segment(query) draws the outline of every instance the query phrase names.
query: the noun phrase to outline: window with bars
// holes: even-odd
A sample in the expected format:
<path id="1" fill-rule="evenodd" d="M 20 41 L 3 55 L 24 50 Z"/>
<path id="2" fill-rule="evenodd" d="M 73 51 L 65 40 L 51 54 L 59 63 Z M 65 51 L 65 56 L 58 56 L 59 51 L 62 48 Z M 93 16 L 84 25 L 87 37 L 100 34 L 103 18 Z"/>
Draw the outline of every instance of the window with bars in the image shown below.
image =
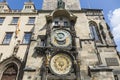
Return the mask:
<path id="1" fill-rule="evenodd" d="M 23 44 L 29 44 L 30 42 L 31 37 L 31 33 L 30 32 L 26 32 L 24 33 Z"/>
<path id="2" fill-rule="evenodd" d="M 28 24 L 34 24 L 35 20 L 35 17 L 29 17 Z"/>
<path id="3" fill-rule="evenodd" d="M 0 23 L 1 25 L 4 21 L 5 17 L 0 17 Z"/>
<path id="4" fill-rule="evenodd" d="M 19 17 L 13 17 L 11 24 L 17 24 L 18 23 Z"/>
<path id="5" fill-rule="evenodd" d="M 7 32 L 3 41 L 3 44 L 9 44 L 11 40 L 12 36 L 13 33 L 11 32 Z"/>

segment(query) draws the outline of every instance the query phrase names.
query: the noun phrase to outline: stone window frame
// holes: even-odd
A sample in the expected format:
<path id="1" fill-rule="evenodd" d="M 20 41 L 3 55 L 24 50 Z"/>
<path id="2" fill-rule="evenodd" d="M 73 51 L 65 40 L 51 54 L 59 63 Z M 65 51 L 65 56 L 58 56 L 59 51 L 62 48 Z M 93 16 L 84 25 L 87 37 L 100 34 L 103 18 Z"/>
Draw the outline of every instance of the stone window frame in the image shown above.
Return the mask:
<path id="1" fill-rule="evenodd" d="M 6 73 L 7 70 L 9 70 L 9 68 L 12 68 L 17 72 L 12 74 L 15 75 L 15 80 L 17 78 L 18 72 L 18 68 L 16 64 L 15 63 L 11 63 L 7 65 L 3 71 L 1 79 L 2 77 L 3 79 L 3 76 L 9 75 L 13 75 L 10 73 Z"/>
<path id="2" fill-rule="evenodd" d="M 13 17 L 11 23 L 13 25 L 17 25 L 20 17 Z"/>
<path id="3" fill-rule="evenodd" d="M 90 35 L 91 39 L 94 39 L 96 43 L 97 42 L 101 42 L 102 41 L 99 28 L 98 27 L 97 23 L 93 21 L 89 21 L 89 25 Z M 92 29 L 91 31 L 91 28 L 91 27 L 94 27 L 96 28 L 93 28 Z M 95 36 L 99 39 L 94 38 Z M 93 29 L 94 29 L 94 33 L 93 31 Z M 92 37 L 92 35 L 93 35 L 93 36 Z"/>
<path id="4" fill-rule="evenodd" d="M 32 32 L 24 32 L 24 36 L 22 41 L 22 44 L 24 44 L 24 45 L 29 45 L 30 44 L 30 41 L 32 36 Z M 25 39 L 26 36 L 26 34 L 30 34 L 29 39 L 28 38 Z M 29 40 L 29 41 L 26 42 L 26 39 Z M 25 40 L 25 41 L 24 41 Z"/>
<path id="5" fill-rule="evenodd" d="M 2 42 L 3 45 L 9 45 L 11 41 L 13 34 L 13 32 L 6 32 L 4 38 Z M 10 39 L 6 38 L 8 34 L 11 34 Z M 10 40 L 6 42 L 5 40 Z"/>
<path id="6" fill-rule="evenodd" d="M 27 24 L 34 25 L 35 23 L 35 21 L 36 17 L 29 17 Z"/>
<path id="7" fill-rule="evenodd" d="M 5 17 L 0 17 L 0 24 L 2 25 L 5 19 Z"/>
<path id="8" fill-rule="evenodd" d="M 3 60 L 0 64 L 1 68 L 0 66 L 1 73 L 0 76 L 2 77 L 3 74 L 6 69 L 12 64 L 16 65 L 17 69 L 17 72 L 16 79 L 14 80 L 18 80 L 18 78 L 20 75 L 20 69 L 22 64 L 21 60 L 13 55 L 8 58 Z"/>

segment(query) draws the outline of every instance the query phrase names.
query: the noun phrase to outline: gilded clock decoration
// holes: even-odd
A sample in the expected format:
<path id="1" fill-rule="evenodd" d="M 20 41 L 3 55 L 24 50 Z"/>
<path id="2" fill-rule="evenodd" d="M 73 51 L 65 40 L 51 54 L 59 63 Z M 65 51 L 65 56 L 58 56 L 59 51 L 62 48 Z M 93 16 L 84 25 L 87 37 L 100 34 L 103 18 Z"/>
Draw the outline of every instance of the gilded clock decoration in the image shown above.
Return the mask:
<path id="1" fill-rule="evenodd" d="M 61 75 L 69 73 L 71 69 L 72 63 L 70 56 L 65 54 L 58 54 L 54 56 L 51 60 L 50 65 L 53 72 L 57 74 Z"/>

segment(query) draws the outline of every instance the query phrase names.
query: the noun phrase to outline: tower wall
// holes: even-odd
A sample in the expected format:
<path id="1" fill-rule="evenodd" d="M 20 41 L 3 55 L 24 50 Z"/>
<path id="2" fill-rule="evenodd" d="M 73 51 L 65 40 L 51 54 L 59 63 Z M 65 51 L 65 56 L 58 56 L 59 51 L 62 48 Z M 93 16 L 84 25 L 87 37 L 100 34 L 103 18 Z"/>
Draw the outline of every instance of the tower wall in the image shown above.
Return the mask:
<path id="1" fill-rule="evenodd" d="M 80 5 L 80 1 L 78 0 L 63 0 L 65 3 L 65 9 L 70 10 L 80 10 L 81 9 Z M 57 0 L 51 0 L 47 1 L 49 0 L 45 0 L 43 1 L 43 5 L 42 9 L 45 10 L 53 10 L 57 8 Z"/>

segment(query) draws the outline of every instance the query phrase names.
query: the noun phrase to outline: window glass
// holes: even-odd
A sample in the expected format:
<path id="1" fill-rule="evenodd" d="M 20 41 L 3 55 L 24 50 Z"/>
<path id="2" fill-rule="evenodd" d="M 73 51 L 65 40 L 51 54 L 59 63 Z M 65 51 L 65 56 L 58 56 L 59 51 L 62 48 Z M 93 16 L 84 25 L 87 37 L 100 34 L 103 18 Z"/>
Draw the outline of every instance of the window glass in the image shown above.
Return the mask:
<path id="1" fill-rule="evenodd" d="M 35 20 L 35 17 L 29 17 L 28 25 L 29 24 L 34 24 Z"/>
<path id="2" fill-rule="evenodd" d="M 5 18 L 4 17 L 0 17 L 0 24 L 2 24 Z"/>
<path id="3" fill-rule="evenodd" d="M 90 25 L 90 30 L 92 39 L 95 39 L 97 42 L 99 39 L 98 33 L 96 27 L 97 26 L 91 25 Z"/>
<path id="4" fill-rule="evenodd" d="M 31 33 L 25 33 L 24 35 L 23 44 L 29 44 L 30 42 L 31 37 Z"/>
<path id="5" fill-rule="evenodd" d="M 13 33 L 6 33 L 3 43 L 4 44 L 9 44 L 11 40 L 12 36 Z"/>
<path id="6" fill-rule="evenodd" d="M 13 17 L 13 19 L 11 23 L 12 24 L 17 24 L 18 22 L 19 17 Z"/>

